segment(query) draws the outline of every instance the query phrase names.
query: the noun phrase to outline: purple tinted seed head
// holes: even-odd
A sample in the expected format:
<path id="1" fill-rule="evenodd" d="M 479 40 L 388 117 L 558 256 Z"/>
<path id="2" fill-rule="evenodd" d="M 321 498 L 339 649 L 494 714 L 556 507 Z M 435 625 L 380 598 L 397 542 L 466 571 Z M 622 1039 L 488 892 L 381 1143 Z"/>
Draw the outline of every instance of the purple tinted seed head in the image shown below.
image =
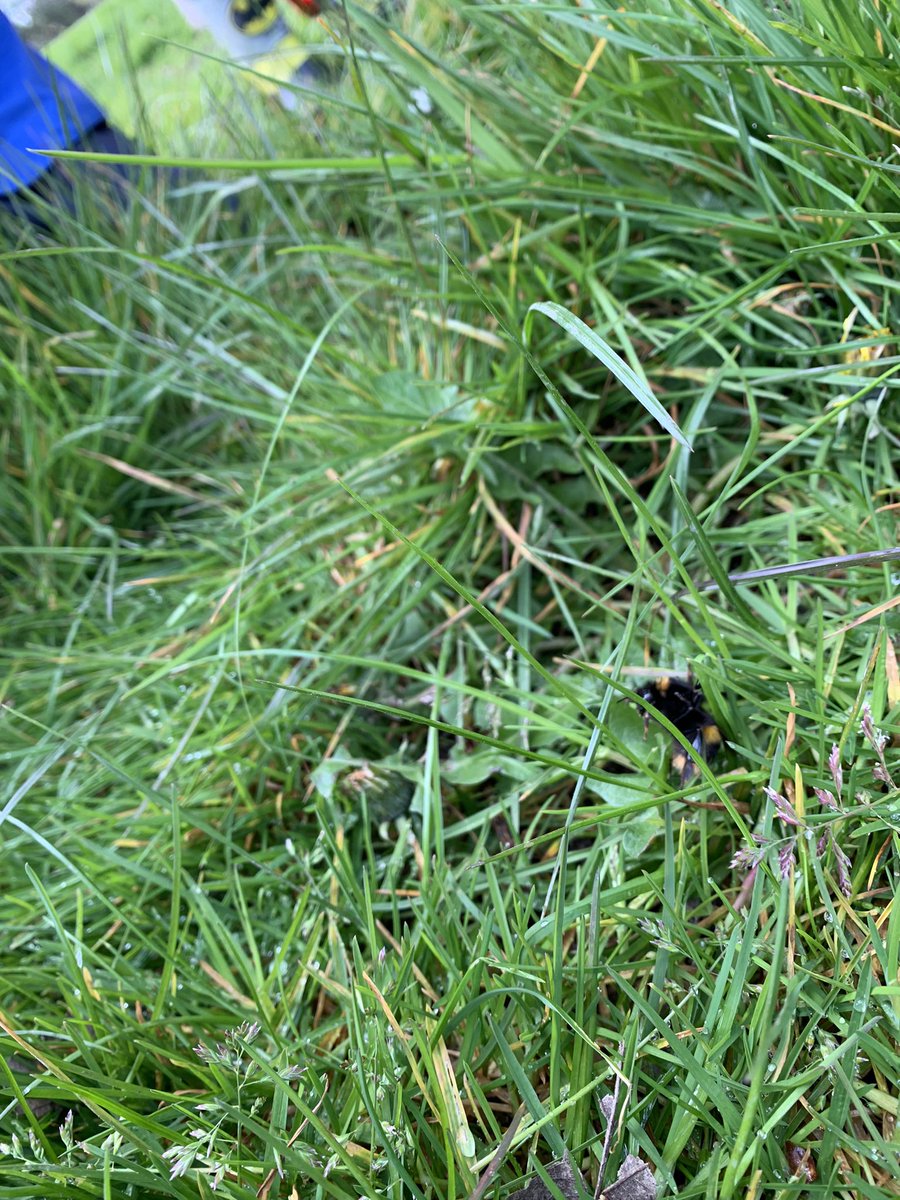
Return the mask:
<path id="1" fill-rule="evenodd" d="M 733 868 L 751 868 L 757 864 L 758 860 L 758 852 L 745 848 L 736 850 L 729 865 Z"/>
<path id="2" fill-rule="evenodd" d="M 837 744 L 833 744 L 828 760 L 828 765 L 836 790 L 839 796 L 842 789 L 843 777 L 839 746 Z"/>
<path id="3" fill-rule="evenodd" d="M 779 849 L 778 856 L 778 860 L 781 878 L 784 880 L 788 879 L 792 870 L 796 863 L 795 852 L 796 838 L 791 838 L 784 846 Z"/>
<path id="4" fill-rule="evenodd" d="M 764 789 L 766 795 L 772 802 L 776 810 L 778 817 L 787 825 L 799 827 L 801 822 L 790 802 L 784 796 L 767 786 Z"/>
<path id="5" fill-rule="evenodd" d="M 863 705 L 860 729 L 880 758 L 887 742 L 886 736 L 875 726 L 869 704 L 867 703 Z"/>
<path id="6" fill-rule="evenodd" d="M 851 895 L 852 888 L 850 876 L 849 872 L 851 868 L 851 861 L 836 841 L 833 841 L 835 856 L 836 869 L 839 887 L 844 895 L 848 897 Z"/>

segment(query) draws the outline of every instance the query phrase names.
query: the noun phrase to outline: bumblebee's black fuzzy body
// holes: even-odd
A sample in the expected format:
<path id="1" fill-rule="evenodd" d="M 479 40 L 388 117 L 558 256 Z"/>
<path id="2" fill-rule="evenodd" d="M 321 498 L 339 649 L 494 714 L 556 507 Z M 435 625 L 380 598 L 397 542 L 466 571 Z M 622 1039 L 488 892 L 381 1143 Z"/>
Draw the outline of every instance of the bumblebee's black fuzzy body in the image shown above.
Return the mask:
<path id="1" fill-rule="evenodd" d="M 713 758 L 722 743 L 722 735 L 714 720 L 704 709 L 705 699 L 701 690 L 692 681 L 663 677 L 644 686 L 639 694 L 643 700 L 653 706 L 679 730 L 697 752 L 707 761 Z M 686 786 L 696 773 L 696 765 L 679 742 L 673 742 L 672 765 L 679 775 L 681 785 Z M 645 730 L 652 716 L 645 711 Z"/>

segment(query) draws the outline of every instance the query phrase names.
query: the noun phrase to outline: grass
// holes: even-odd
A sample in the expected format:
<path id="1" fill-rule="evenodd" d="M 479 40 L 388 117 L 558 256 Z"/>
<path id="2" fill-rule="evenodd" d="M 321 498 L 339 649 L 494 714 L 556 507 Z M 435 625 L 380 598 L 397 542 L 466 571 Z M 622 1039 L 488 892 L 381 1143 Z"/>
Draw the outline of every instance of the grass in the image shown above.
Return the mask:
<path id="1" fill-rule="evenodd" d="M 223 60 L 221 50 L 210 34 L 189 24 L 174 0 L 103 0 L 56 38 L 45 51 L 52 61 L 92 94 L 108 116 L 110 123 L 132 135 L 139 131 L 144 138 L 174 154 L 221 152 L 235 123 L 266 122 L 275 85 L 262 77 L 267 70 L 281 74 L 280 49 L 264 60 L 255 76 Z M 284 10 L 298 41 L 310 57 L 319 53 L 324 32 L 318 23 Z"/>
<path id="2" fill-rule="evenodd" d="M 414 5 L 391 24 L 356 8 L 325 21 L 348 77 L 299 116 L 223 124 L 228 159 L 259 159 L 258 169 L 216 167 L 109 220 L 85 205 L 30 251 L 15 237 L 0 261 L 0 403 L 4 409 L 2 897 L 0 1197 L 472 1197 L 507 1197 L 567 1150 L 594 1192 L 611 1094 L 617 1095 L 605 1194 L 627 1152 L 651 1164 L 660 1196 L 880 1197 L 898 1194 L 900 958 L 896 576 L 890 563 L 732 585 L 727 572 L 897 545 L 896 21 L 886 7 L 647 0 L 640 12 L 513 3 Z M 683 788 L 670 770 L 671 731 L 643 724 L 634 698 L 655 670 L 691 671 L 727 743 Z"/>
<path id="3" fill-rule="evenodd" d="M 48 49 L 49 58 L 91 92 L 107 114 L 111 123 L 131 133 L 148 125 L 166 146 L 173 140 L 180 151 L 186 129 L 193 129 L 192 138 L 197 139 L 197 126 L 208 127 L 214 121 L 209 108 L 204 109 L 204 84 L 214 94 L 217 86 L 216 65 L 201 62 L 177 47 L 196 45 L 208 52 L 214 47 L 191 29 L 172 0 L 135 0 L 124 7 L 118 0 L 104 0 L 54 40 Z"/>

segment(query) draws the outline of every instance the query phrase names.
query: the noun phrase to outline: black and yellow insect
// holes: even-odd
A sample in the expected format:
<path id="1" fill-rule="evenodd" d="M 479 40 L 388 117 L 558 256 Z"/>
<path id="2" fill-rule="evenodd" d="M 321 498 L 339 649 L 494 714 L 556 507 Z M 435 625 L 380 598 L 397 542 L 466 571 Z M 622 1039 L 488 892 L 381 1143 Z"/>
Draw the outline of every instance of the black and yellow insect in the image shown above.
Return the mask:
<path id="1" fill-rule="evenodd" d="M 276 0 L 232 0 L 229 9 L 231 21 L 240 32 L 250 37 L 255 37 L 268 32 L 275 24 L 279 16 Z"/>
<path id="2" fill-rule="evenodd" d="M 641 699 L 654 707 L 678 729 L 696 752 L 709 762 L 722 744 L 722 735 L 714 720 L 705 709 L 705 700 L 702 690 L 690 680 L 662 677 L 645 685 L 639 692 Z M 681 786 L 686 786 L 697 772 L 696 764 L 680 743 L 673 741 L 672 768 L 678 772 Z M 651 713 L 644 712 L 645 732 L 651 719 Z"/>

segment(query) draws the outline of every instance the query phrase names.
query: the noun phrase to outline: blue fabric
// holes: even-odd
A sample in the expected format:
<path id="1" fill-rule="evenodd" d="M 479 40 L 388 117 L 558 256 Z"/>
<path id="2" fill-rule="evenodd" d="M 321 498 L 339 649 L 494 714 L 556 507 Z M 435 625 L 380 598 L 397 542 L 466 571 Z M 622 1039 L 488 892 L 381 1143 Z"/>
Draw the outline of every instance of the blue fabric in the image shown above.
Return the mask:
<path id="1" fill-rule="evenodd" d="M 53 165 L 53 160 L 27 153 L 28 148 L 43 150 L 73 148 L 81 136 L 104 122 L 104 115 L 98 106 L 65 75 L 24 44 L 8 19 L 0 12 L 0 196 L 12 193 L 32 183 Z"/>

